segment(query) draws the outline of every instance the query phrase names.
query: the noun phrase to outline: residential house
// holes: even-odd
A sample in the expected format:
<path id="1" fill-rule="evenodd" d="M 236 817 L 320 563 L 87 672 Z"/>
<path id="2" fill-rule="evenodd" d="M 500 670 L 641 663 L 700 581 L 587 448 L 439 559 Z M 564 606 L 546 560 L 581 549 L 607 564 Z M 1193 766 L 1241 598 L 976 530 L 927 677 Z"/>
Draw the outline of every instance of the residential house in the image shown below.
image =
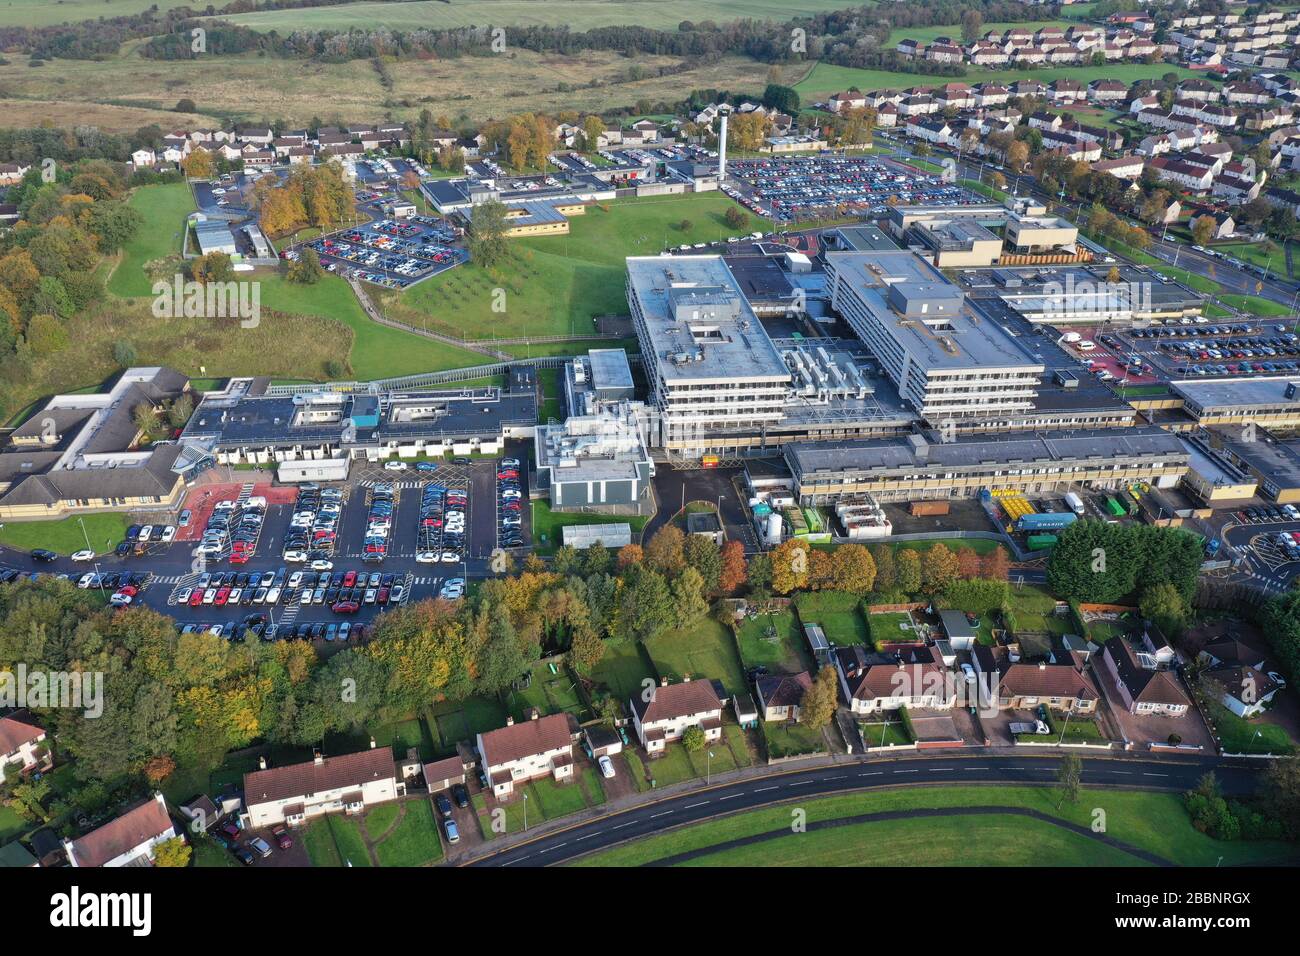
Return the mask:
<path id="1" fill-rule="evenodd" d="M 69 865 L 78 868 L 141 866 L 153 863 L 155 846 L 178 836 L 161 793 L 155 793 L 153 797 L 132 809 L 75 840 L 65 840 L 63 844 Z"/>
<path id="2" fill-rule="evenodd" d="M 1071 652 L 1058 663 L 1022 662 L 1008 647 L 977 644 L 973 654 L 973 666 L 986 682 L 981 692 L 1003 709 L 1033 708 L 1041 704 L 1055 710 L 1080 714 L 1090 714 L 1096 711 L 1099 694 L 1079 655 Z"/>
<path id="3" fill-rule="evenodd" d="M 1104 172 L 1121 179 L 1133 181 L 1140 179 L 1146 161 L 1140 156 L 1131 154 L 1111 159 L 1105 159 L 1093 163 L 1091 167 L 1094 172 Z"/>
<path id="4" fill-rule="evenodd" d="M 46 742 L 46 731 L 27 714 L 22 713 L 18 716 L 10 715 L 0 718 L 0 780 L 9 765 L 18 765 L 20 772 L 25 774 L 37 769 L 48 767 L 50 763 L 49 748 Z"/>
<path id="5" fill-rule="evenodd" d="M 954 705 L 955 696 L 951 674 L 936 658 L 928 647 L 908 647 L 894 654 L 870 652 L 858 645 L 833 649 L 832 658 L 840 684 L 841 695 L 853 714 L 874 714 L 906 707 L 913 708 L 948 709 Z"/>
<path id="6" fill-rule="evenodd" d="M 297 826 L 317 816 L 332 812 L 359 813 L 377 804 L 394 800 L 405 793 L 405 786 L 398 779 L 391 747 L 386 746 L 330 757 L 317 754 L 313 760 L 276 768 L 267 768 L 263 758 L 260 769 L 244 775 L 245 810 L 251 827 L 255 829 L 282 823 Z"/>
<path id="7" fill-rule="evenodd" d="M 648 701 L 643 693 L 631 698 L 632 723 L 638 738 L 648 753 L 661 753 L 665 748 L 667 743 L 680 738 L 688 727 L 700 727 L 709 741 L 716 740 L 722 736 L 721 701 L 710 681 L 688 679 L 676 684 L 669 684 L 665 678 L 658 687 L 650 689 Z"/>
<path id="8" fill-rule="evenodd" d="M 859 91 L 847 91 L 833 94 L 830 98 L 828 103 L 830 111 L 839 114 L 855 109 L 865 108 L 867 104 L 867 97 Z"/>
<path id="9" fill-rule="evenodd" d="M 1286 684 L 1275 670 L 1267 672 L 1242 665 L 1227 665 L 1209 669 L 1202 676 L 1203 684 L 1215 692 L 1220 703 L 1239 717 L 1249 719 L 1264 712 L 1277 694 Z"/>
<path id="10" fill-rule="evenodd" d="M 798 721 L 800 717 L 800 709 L 804 695 L 812 685 L 812 678 L 806 670 L 795 674 L 768 675 L 760 676 L 756 682 L 756 692 L 764 721 Z"/>
<path id="11" fill-rule="evenodd" d="M 1139 653 L 1125 638 L 1117 637 L 1107 642 L 1102 657 L 1103 665 L 1115 680 L 1121 697 L 1127 709 L 1133 714 L 1182 717 L 1190 707 L 1191 701 L 1174 672 L 1168 669 L 1154 669 L 1143 666 L 1139 659 Z"/>
<path id="12" fill-rule="evenodd" d="M 561 781 L 571 779 L 574 767 L 572 747 L 576 732 L 576 723 L 570 714 L 562 713 L 542 717 L 534 708 L 527 720 L 517 722 L 508 717 L 506 727 L 478 734 L 477 745 L 482 767 L 494 795 L 498 798 L 509 797 L 514 791 L 514 785 L 545 777 Z"/>
<path id="13" fill-rule="evenodd" d="M 1088 94 L 1090 99 L 1098 103 L 1110 103 L 1123 101 L 1128 96 L 1128 86 L 1121 81 L 1115 80 L 1098 79 L 1090 82 L 1088 88 Z"/>

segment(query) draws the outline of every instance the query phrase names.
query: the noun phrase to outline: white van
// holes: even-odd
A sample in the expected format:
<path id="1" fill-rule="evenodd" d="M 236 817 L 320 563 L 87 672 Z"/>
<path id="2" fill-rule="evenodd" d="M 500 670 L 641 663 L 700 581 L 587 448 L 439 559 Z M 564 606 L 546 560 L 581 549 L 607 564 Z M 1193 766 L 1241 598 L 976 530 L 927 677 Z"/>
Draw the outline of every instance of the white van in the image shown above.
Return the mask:
<path id="1" fill-rule="evenodd" d="M 1076 343 L 1076 348 L 1083 353 L 1097 349 L 1095 343 L 1089 340 L 1083 340 Z"/>

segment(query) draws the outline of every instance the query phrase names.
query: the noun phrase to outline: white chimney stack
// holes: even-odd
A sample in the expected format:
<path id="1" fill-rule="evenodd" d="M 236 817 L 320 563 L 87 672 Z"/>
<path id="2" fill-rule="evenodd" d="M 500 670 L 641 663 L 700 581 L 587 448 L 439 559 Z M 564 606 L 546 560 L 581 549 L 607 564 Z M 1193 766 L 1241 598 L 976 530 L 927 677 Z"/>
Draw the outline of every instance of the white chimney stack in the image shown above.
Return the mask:
<path id="1" fill-rule="evenodd" d="M 723 112 L 721 116 L 721 123 L 719 137 L 719 184 L 724 183 L 726 176 L 726 154 L 728 119 L 728 112 Z"/>

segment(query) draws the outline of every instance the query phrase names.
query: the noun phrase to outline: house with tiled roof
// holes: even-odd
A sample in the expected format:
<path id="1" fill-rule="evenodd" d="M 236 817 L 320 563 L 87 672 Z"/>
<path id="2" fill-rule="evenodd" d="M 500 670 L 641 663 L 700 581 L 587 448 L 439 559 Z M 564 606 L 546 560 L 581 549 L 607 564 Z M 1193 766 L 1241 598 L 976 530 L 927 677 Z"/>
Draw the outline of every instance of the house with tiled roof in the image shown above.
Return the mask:
<path id="1" fill-rule="evenodd" d="M 910 648 L 893 653 L 870 652 L 858 645 L 835 648 L 832 658 L 839 679 L 841 696 L 854 714 L 871 714 L 894 710 L 904 707 L 915 708 L 948 709 L 954 705 L 955 697 L 951 673 L 934 656 L 928 647 Z"/>
<path id="2" fill-rule="evenodd" d="M 798 721 L 800 717 L 800 709 L 804 695 L 812 685 L 812 678 L 806 670 L 795 674 L 777 674 L 760 676 L 756 682 L 756 690 L 763 719 L 767 721 Z"/>
<path id="3" fill-rule="evenodd" d="M 11 715 L 0 718 L 0 780 L 7 766 L 18 765 L 21 773 L 27 773 L 49 764 L 49 747 L 45 744 L 47 732 L 25 713 L 20 715 Z"/>
<path id="4" fill-rule="evenodd" d="M 64 849 L 70 866 L 83 868 L 104 867 L 148 866 L 153 863 L 155 846 L 178 836 L 161 793 L 155 793 L 152 798 L 79 838 L 64 841 Z"/>
<path id="5" fill-rule="evenodd" d="M 513 793 L 515 785 L 549 776 L 558 781 L 572 779 L 574 764 L 572 747 L 577 731 L 576 721 L 567 712 L 543 717 L 533 708 L 529 719 L 517 722 L 510 716 L 505 727 L 478 734 L 477 743 L 482 769 L 494 794 L 500 799 Z"/>
<path id="6" fill-rule="evenodd" d="M 321 815 L 333 812 L 360 813 L 377 804 L 394 800 L 405 794 L 405 783 L 398 778 L 391 747 L 385 746 L 332 757 L 317 754 L 313 760 L 276 768 L 267 768 L 263 758 L 261 768 L 244 776 L 245 812 L 253 829 L 283 823 L 296 826 Z"/>
<path id="7" fill-rule="evenodd" d="M 1075 653 L 1066 654 L 1058 663 L 1020 661 L 1006 646 L 988 646 L 977 644 L 972 655 L 974 668 L 983 677 L 984 693 L 1002 709 L 1032 708 L 1042 704 L 1052 709 L 1081 714 L 1094 713 L 1100 696 L 1092 679 L 1085 670 L 1081 656 Z"/>
<path id="8" fill-rule="evenodd" d="M 646 693 L 635 695 L 630 701 L 633 727 L 643 747 L 650 753 L 660 753 L 666 748 L 666 744 L 678 739 L 691 727 L 700 727 L 708 741 L 719 740 L 722 734 L 722 702 L 711 682 L 703 679 L 692 680 L 688 677 L 676 684 L 669 684 L 666 679 Z"/>
<path id="9" fill-rule="evenodd" d="M 1118 637 L 1107 642 L 1102 657 L 1103 666 L 1114 679 L 1125 706 L 1132 713 L 1139 715 L 1155 715 L 1180 718 L 1188 711 L 1191 701 L 1173 670 L 1143 667 L 1138 654 L 1126 639 Z"/>

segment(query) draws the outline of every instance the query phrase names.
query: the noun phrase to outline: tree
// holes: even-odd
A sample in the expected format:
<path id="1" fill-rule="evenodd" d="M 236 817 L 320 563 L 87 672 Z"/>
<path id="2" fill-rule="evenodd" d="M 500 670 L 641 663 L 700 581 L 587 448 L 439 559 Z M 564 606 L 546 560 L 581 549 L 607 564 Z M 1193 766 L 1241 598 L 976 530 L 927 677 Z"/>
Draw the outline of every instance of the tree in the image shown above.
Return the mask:
<path id="1" fill-rule="evenodd" d="M 798 114 L 801 102 L 798 92 L 793 88 L 775 83 L 769 83 L 766 87 L 763 97 L 763 105 L 771 109 L 794 116 Z"/>
<path id="2" fill-rule="evenodd" d="M 1060 799 L 1057 804 L 1058 811 L 1066 800 L 1077 804 L 1081 781 L 1082 763 L 1077 754 L 1067 753 L 1063 755 L 1056 773 L 1056 777 Z"/>
<path id="3" fill-rule="evenodd" d="M 708 612 L 708 604 L 705 599 L 704 584 L 700 574 L 694 567 L 685 567 L 670 584 L 671 601 L 677 629 L 686 630 Z"/>
<path id="4" fill-rule="evenodd" d="M 1007 167 L 1017 172 L 1022 171 L 1028 160 L 1029 154 L 1029 147 L 1022 141 L 1017 140 L 1013 142 L 1008 146 L 1006 156 L 1006 163 Z"/>
<path id="5" fill-rule="evenodd" d="M 957 563 L 957 576 L 962 579 L 971 579 L 979 577 L 982 569 L 982 560 L 976 551 L 968 546 L 959 546 L 955 552 Z"/>
<path id="6" fill-rule="evenodd" d="M 722 566 L 722 557 L 721 550 L 710 535 L 689 535 L 685 543 L 684 554 L 686 565 L 698 572 L 701 578 L 704 594 L 711 595 L 718 592 Z"/>
<path id="7" fill-rule="evenodd" d="M 957 578 L 959 568 L 957 558 L 947 546 L 941 543 L 936 543 L 925 551 L 921 561 L 921 590 L 930 595 L 937 594 Z"/>
<path id="8" fill-rule="evenodd" d="M 194 400 L 189 394 L 182 394 L 173 402 L 167 410 L 168 423 L 175 428 L 182 428 L 188 421 L 194 410 Z"/>
<path id="9" fill-rule="evenodd" d="M 922 581 L 921 564 L 920 557 L 914 549 L 902 549 L 896 553 L 895 562 L 897 588 L 910 595 L 920 592 Z"/>
<path id="10" fill-rule="evenodd" d="M 1290 839 L 1300 838 L 1300 762 L 1293 760 L 1276 760 L 1270 762 L 1264 773 L 1261 783 L 1261 795 L 1263 804 L 1271 808 Z"/>
<path id="11" fill-rule="evenodd" d="M 967 9 L 962 17 L 962 38 L 964 44 L 969 44 L 979 39 L 982 33 L 984 22 L 982 13 L 975 9 Z"/>
<path id="12" fill-rule="evenodd" d="M 1144 619 L 1153 621 L 1168 638 L 1173 639 L 1181 635 L 1190 609 L 1182 595 L 1174 585 L 1166 582 L 1152 585 L 1143 590 L 1139 602 L 1139 610 Z"/>
<path id="13" fill-rule="evenodd" d="M 68 344 L 67 332 L 60 321 L 53 315 L 43 313 L 31 316 L 26 332 L 26 341 L 33 355 L 37 357 L 48 356 L 65 348 Z"/>
<path id="14" fill-rule="evenodd" d="M 1206 245 L 1212 240 L 1216 227 L 1215 219 L 1207 214 L 1195 218 L 1191 224 L 1191 231 L 1194 242 L 1199 245 Z"/>
<path id="15" fill-rule="evenodd" d="M 771 584 L 774 591 L 779 594 L 786 594 L 806 588 L 808 583 L 809 561 L 808 549 L 804 542 L 795 537 L 783 542 L 770 552 Z"/>
<path id="16" fill-rule="evenodd" d="M 326 273 L 315 250 L 309 246 L 304 246 L 301 250 L 297 260 L 290 263 L 286 271 L 286 278 L 291 282 L 308 285 L 317 283 Z"/>
<path id="17" fill-rule="evenodd" d="M 186 176 L 191 179 L 209 179 L 214 175 L 215 164 L 211 153 L 201 147 L 197 147 L 181 160 L 181 166 Z"/>
<path id="18" fill-rule="evenodd" d="M 598 664 L 605 652 L 605 645 L 595 630 L 590 625 L 582 625 L 575 628 L 572 635 L 568 657 L 569 664 L 580 674 L 587 674 Z"/>
<path id="19" fill-rule="evenodd" d="M 740 541 L 728 540 L 721 549 L 721 568 L 718 580 L 717 590 L 724 595 L 732 595 L 745 582 L 747 571 L 743 545 Z"/>
<path id="20" fill-rule="evenodd" d="M 773 574 L 771 556 L 767 554 L 758 554 L 749 560 L 746 573 L 746 583 L 751 594 L 757 598 L 768 597 L 768 590 L 772 584 Z"/>
<path id="21" fill-rule="evenodd" d="M 836 673 L 832 667 L 822 666 L 810 687 L 805 692 L 800 705 L 800 722 L 818 730 L 828 725 L 833 718 L 838 700 L 838 690 Z"/>
<path id="22" fill-rule="evenodd" d="M 728 226 L 734 230 L 743 231 L 748 228 L 750 221 L 749 215 L 739 208 L 735 206 L 729 206 L 724 214 L 724 220 Z"/>
<path id="23" fill-rule="evenodd" d="M 197 112 L 197 106 L 194 100 L 189 98 L 181 98 L 174 107 L 175 112 L 192 113 Z"/>
<path id="24" fill-rule="evenodd" d="M 494 200 L 477 204 L 473 208 L 468 236 L 469 250 L 474 261 L 484 268 L 490 268 L 504 259 L 508 252 L 508 243 L 506 235 L 508 224 L 506 205 Z"/>
<path id="25" fill-rule="evenodd" d="M 618 571 L 622 572 L 637 565 L 641 564 L 644 558 L 644 549 L 638 544 L 632 543 L 621 547 L 616 556 L 616 567 Z"/>
<path id="26" fill-rule="evenodd" d="M 190 277 L 196 282 L 203 284 L 210 282 L 223 282 L 231 280 L 234 275 L 233 265 L 230 257 L 226 252 L 215 251 L 197 257 L 190 262 Z"/>
<path id="27" fill-rule="evenodd" d="M 874 586 L 878 592 L 889 592 L 897 586 L 897 576 L 893 548 L 886 544 L 877 544 L 869 547 L 869 551 L 873 559 L 876 571 Z"/>
<path id="28" fill-rule="evenodd" d="M 680 572 L 686 565 L 685 551 L 686 535 L 680 528 L 672 524 L 667 524 L 655 533 L 645 547 L 645 560 L 651 566 L 670 577 Z"/>
<path id="29" fill-rule="evenodd" d="M 681 219 L 677 225 L 678 230 L 684 233 L 689 232 L 693 229 L 693 222 L 688 219 Z"/>
<path id="30" fill-rule="evenodd" d="M 176 837 L 156 844 L 154 848 L 154 861 L 156 866 L 167 868 L 183 868 L 189 865 L 192 852 L 192 847 L 188 845 L 182 837 Z"/>
<path id="31" fill-rule="evenodd" d="M 676 615 L 673 606 L 673 598 L 668 585 L 662 574 L 646 565 L 637 565 L 629 574 L 620 593 L 617 614 L 618 626 L 622 635 L 643 642 L 651 640 L 673 625 Z"/>
<path id="32" fill-rule="evenodd" d="M 606 131 L 605 123 L 596 114 L 590 114 L 583 120 L 583 146 L 588 153 L 599 149 L 599 139 Z"/>
<path id="33" fill-rule="evenodd" d="M 476 688 L 481 693 L 491 694 L 506 691 L 528 668 L 529 661 L 524 652 L 506 609 L 500 606 L 494 606 L 488 610 L 488 638 L 478 658 Z"/>
<path id="34" fill-rule="evenodd" d="M 875 584 L 876 572 L 875 562 L 866 547 L 858 544 L 845 544 L 836 548 L 830 557 L 832 586 L 838 590 L 864 595 L 871 592 Z"/>
<path id="35" fill-rule="evenodd" d="M 703 730 L 697 725 L 692 725 L 683 732 L 681 740 L 684 747 L 690 753 L 697 753 L 703 750 L 707 743 L 707 740 Z"/>
<path id="36" fill-rule="evenodd" d="M 123 368 L 128 368 L 137 364 L 137 354 L 135 348 L 131 343 L 124 340 L 121 340 L 114 343 L 112 349 L 112 355 L 115 362 Z"/>

